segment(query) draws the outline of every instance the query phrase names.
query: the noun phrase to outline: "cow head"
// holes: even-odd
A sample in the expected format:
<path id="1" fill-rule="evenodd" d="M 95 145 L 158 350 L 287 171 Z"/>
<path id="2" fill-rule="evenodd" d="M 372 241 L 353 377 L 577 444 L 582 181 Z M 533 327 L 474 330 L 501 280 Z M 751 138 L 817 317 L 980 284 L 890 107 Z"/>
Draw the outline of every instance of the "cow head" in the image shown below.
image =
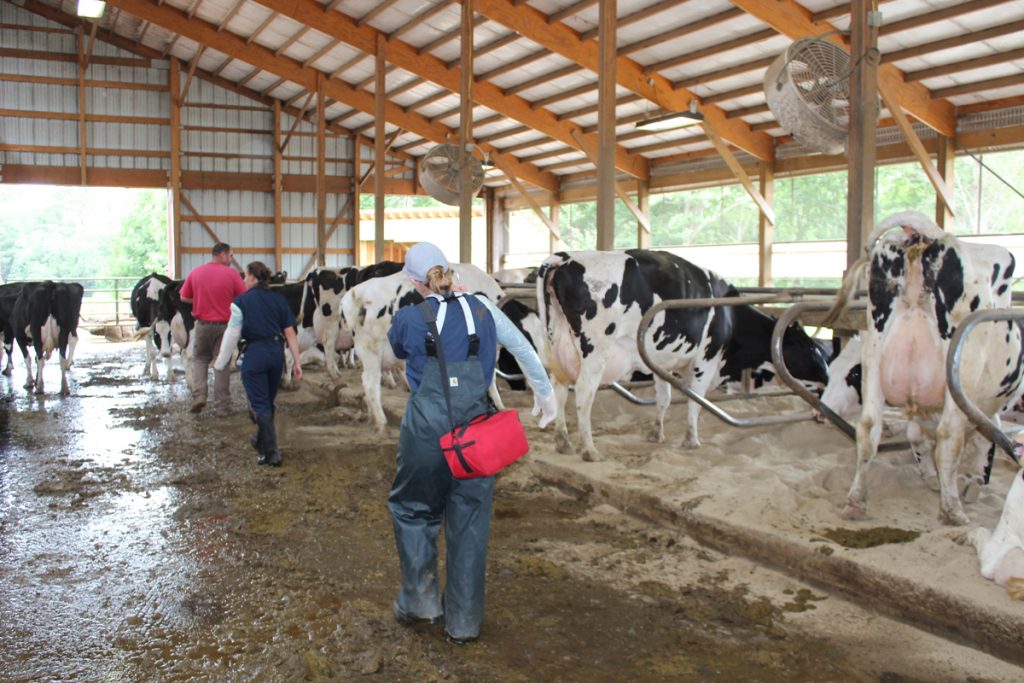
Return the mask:
<path id="1" fill-rule="evenodd" d="M 822 390 L 827 385 L 829 377 L 828 356 L 821 344 L 809 336 L 800 324 L 793 323 L 786 330 L 783 337 L 782 349 L 784 362 L 792 375 L 803 383 L 810 390 Z"/>

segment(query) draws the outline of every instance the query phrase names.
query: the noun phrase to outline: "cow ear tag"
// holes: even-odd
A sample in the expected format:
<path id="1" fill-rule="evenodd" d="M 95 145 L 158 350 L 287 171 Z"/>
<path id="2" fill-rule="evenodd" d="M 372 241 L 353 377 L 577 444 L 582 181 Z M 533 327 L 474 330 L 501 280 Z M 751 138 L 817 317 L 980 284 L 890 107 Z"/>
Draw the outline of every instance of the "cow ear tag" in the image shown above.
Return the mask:
<path id="1" fill-rule="evenodd" d="M 458 377 L 449 377 L 449 386 L 457 388 L 459 386 Z"/>

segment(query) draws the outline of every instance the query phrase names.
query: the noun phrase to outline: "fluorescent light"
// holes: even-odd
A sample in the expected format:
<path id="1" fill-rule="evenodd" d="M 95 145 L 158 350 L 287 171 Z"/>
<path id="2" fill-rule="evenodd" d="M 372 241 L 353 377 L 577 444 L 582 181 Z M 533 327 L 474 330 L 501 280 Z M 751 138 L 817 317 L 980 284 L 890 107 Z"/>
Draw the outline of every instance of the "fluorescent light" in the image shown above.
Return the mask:
<path id="1" fill-rule="evenodd" d="M 77 15 L 82 17 L 91 18 L 98 18 L 102 16 L 104 12 L 106 3 L 104 0 L 78 0 L 77 5 Z"/>
<path id="2" fill-rule="evenodd" d="M 700 123 L 704 120 L 704 116 L 700 112 L 692 111 L 685 111 L 681 112 L 676 112 L 652 118 L 639 121 L 635 124 L 635 128 L 649 131 L 662 131 L 671 130 Z"/>

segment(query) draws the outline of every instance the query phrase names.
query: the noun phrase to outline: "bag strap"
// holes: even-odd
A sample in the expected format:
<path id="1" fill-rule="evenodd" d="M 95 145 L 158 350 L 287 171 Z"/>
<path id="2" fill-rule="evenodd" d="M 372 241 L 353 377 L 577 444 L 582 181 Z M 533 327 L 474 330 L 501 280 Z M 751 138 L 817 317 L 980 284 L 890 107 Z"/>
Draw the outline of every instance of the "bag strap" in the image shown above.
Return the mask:
<path id="1" fill-rule="evenodd" d="M 440 341 L 440 335 L 436 321 L 436 315 L 434 309 L 430 306 L 429 301 L 425 300 L 416 306 L 427 324 L 434 343 L 433 345 L 440 367 L 442 388 L 445 398 L 447 412 L 452 432 L 455 429 L 446 364 L 442 345 Z"/>
<path id="2" fill-rule="evenodd" d="M 430 332 L 433 337 L 436 354 L 440 368 L 441 380 L 451 432 L 455 432 L 456 427 L 454 422 L 447 369 L 443 348 L 436 322 L 436 315 L 428 300 L 424 300 L 417 306 L 429 328 Z M 459 444 L 453 441 L 453 449 L 466 473 L 474 472 L 472 468 L 464 458 Z"/>

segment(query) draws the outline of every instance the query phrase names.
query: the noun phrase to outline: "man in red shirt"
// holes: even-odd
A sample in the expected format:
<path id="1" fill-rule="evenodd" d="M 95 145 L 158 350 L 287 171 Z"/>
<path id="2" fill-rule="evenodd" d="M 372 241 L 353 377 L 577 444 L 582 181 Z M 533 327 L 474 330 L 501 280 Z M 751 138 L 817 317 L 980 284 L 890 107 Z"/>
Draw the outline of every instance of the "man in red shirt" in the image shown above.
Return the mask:
<path id="1" fill-rule="evenodd" d="M 212 249 L 213 261 L 193 269 L 187 276 L 180 290 L 181 301 L 193 304 L 193 313 L 196 323 L 193 333 L 193 402 L 191 408 L 191 413 L 199 413 L 206 406 L 208 393 L 208 367 L 219 353 L 220 344 L 230 316 L 230 305 L 235 297 L 246 292 L 246 288 L 239 272 L 230 265 L 233 255 L 231 248 L 227 243 L 216 243 Z M 218 416 L 224 416 L 230 413 L 229 375 L 227 369 L 218 371 L 214 369 L 214 391 L 215 411 Z"/>

